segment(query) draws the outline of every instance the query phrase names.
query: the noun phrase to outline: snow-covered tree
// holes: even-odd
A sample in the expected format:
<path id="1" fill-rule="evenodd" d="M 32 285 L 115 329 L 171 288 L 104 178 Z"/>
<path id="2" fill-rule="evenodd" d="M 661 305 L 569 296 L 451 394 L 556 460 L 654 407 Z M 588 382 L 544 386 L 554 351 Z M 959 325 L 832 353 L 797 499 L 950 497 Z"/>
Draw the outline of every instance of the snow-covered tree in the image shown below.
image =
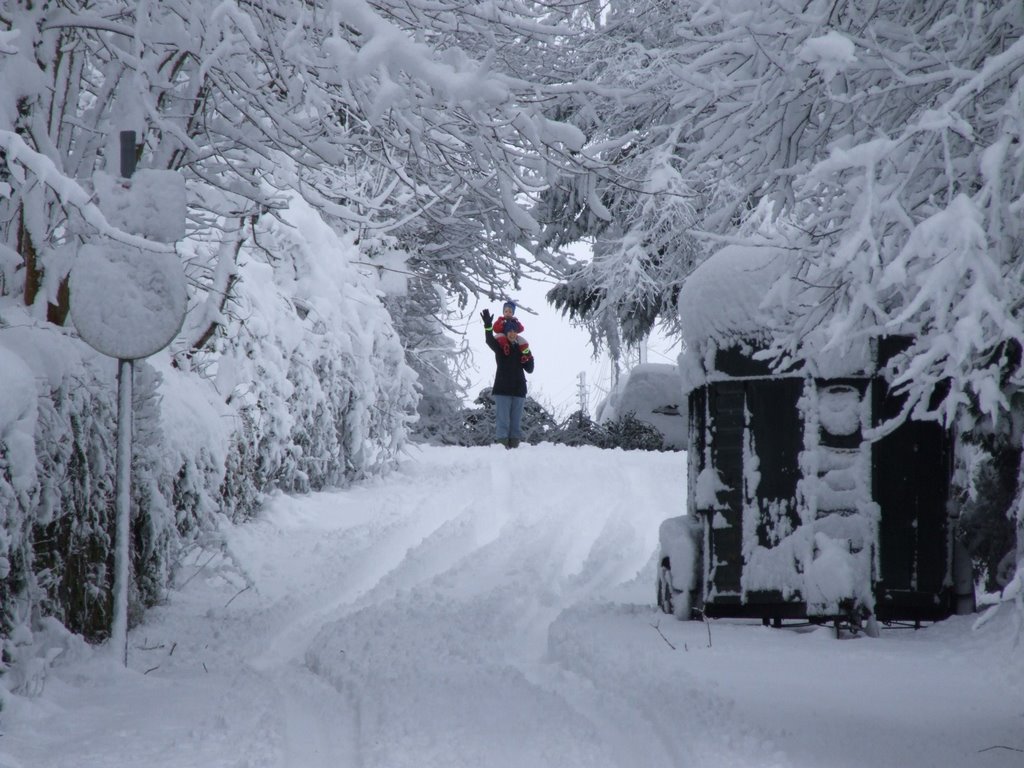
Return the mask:
<path id="1" fill-rule="evenodd" d="M 502 1 L 482 9 L 458 3 L 234 2 L 214 6 L 195 0 L 139 3 L 122 0 L 11 1 L 0 13 L 0 205 L 0 317 L 40 324 L 39 349 L 17 348 L 7 356 L 39 366 L 55 342 L 68 336 L 68 274 L 82 245 L 118 241 L 152 248 L 136 233 L 116 226 L 93 197 L 97 172 L 119 177 L 119 130 L 133 130 L 139 143 L 126 149 L 146 169 L 176 170 L 188 182 L 189 236 L 177 246 L 190 282 L 190 315 L 170 354 L 153 361 L 165 384 L 148 386 L 189 395 L 140 404 L 153 428 L 146 433 L 165 450 L 136 464 L 137 502 L 156 518 L 141 524 L 136 550 L 137 583 L 150 601 L 168 577 L 166 534 L 182 545 L 218 513 L 246 517 L 266 490 L 318 488 L 385 468 L 404 442 L 415 405 L 414 379 L 375 281 L 360 264 L 377 258 L 376 243 L 390 238 L 412 255 L 405 264 L 417 276 L 456 295 L 499 290 L 518 269 L 511 246 L 538 228 L 522 205 L 556 176 L 585 167 L 580 131 L 548 120 L 541 108 L 558 77 L 545 64 L 563 32 L 556 9 Z M 65 541 L 83 562 L 53 561 L 48 584 L 32 586 L 34 517 L 51 508 L 47 451 L 30 451 L 32 441 L 45 447 L 55 434 L 30 411 L 2 413 L 4 495 L 19 502 L 5 507 L 0 552 L 5 614 L 0 634 L 26 623 L 41 606 L 93 637 L 102 637 L 107 587 L 109 485 L 101 470 L 109 464 L 108 377 L 86 375 L 72 367 L 44 376 L 33 370 L 40 401 L 51 399 L 58 415 L 68 412 L 75 377 L 91 382 L 77 406 L 97 428 L 83 432 L 79 481 L 68 489 L 98 497 L 60 506 L 53 524 L 88 540 Z M 217 413 L 202 423 L 189 420 L 188 398 Z M 13 419 L 35 437 L 12 448 L 8 440 Z M 68 579 L 90 599 L 78 602 L 61 590 Z"/>
<path id="2" fill-rule="evenodd" d="M 242 249 L 253 244 L 263 218 L 277 216 L 295 191 L 340 233 L 354 233 L 371 261 L 379 238 L 392 238 L 409 253 L 404 268 L 464 303 L 470 293 L 502 294 L 522 271 L 511 248 L 538 228 L 522 204 L 560 174 L 582 172 L 587 163 L 579 130 L 553 122 L 542 111 L 548 99 L 567 88 L 557 64 L 567 31 L 557 6 L 501 2 L 485 11 L 458 3 L 229 3 L 210 10 L 197 0 L 144 4 L 103 0 L 89 3 L 11 3 L 0 15 L 4 43 L 0 65 L 18 87 L 6 94 L 0 127 L 7 195 L 0 199 L 0 287 L 59 324 L 67 318 L 67 278 L 77 244 L 100 235 L 124 239 L 126 234 L 110 229 L 88 198 L 90 176 L 97 168 L 116 166 L 118 129 L 136 130 L 143 166 L 179 170 L 189 182 L 190 227 L 186 269 L 194 289 L 191 312 L 176 350 L 178 365 L 193 365 L 231 321 Z M 428 397 L 444 395 L 431 390 L 432 377 L 421 382 Z"/>
<path id="3" fill-rule="evenodd" d="M 416 374 L 419 397 L 417 411 L 419 417 L 411 429 L 418 440 L 443 444 L 450 442 L 461 429 L 463 417 L 462 395 L 467 385 L 468 378 L 463 369 L 465 363 L 464 340 L 461 349 L 453 339 L 459 332 L 449 324 L 444 291 L 436 285 L 422 278 L 412 278 L 404 296 L 389 298 L 387 305 L 393 317 L 397 318 L 399 336 L 406 353 L 406 360 Z"/>
<path id="4" fill-rule="evenodd" d="M 510 246 L 538 227 L 516 198 L 534 196 L 558 174 L 579 167 L 583 137 L 578 130 L 551 121 L 541 111 L 553 76 L 533 80 L 564 31 L 551 9 L 501 2 L 486 12 L 462 4 L 330 2 L 221 4 L 210 14 L 207 4 L 194 0 L 140 4 L 116 0 L 87 3 L 40 4 L 18 1 L 0 16 L 4 37 L 4 69 L 20 87 L 7 96 L 0 128 L 11 188 L 5 240 L 20 260 L 39 260 L 26 270 L 25 290 L 55 292 L 64 269 L 49 252 L 72 234 L 52 225 L 86 204 L 73 180 L 88 178 L 98 163 L 111 160 L 110 136 L 121 127 L 139 131 L 149 166 L 183 170 L 190 178 L 223 193 L 202 196 L 195 223 L 224 228 L 222 219 L 239 222 L 282 206 L 281 189 L 295 189 L 318 210 L 360 232 L 396 230 L 424 245 L 422 257 L 461 290 L 500 289 L 508 276 Z M 424 233 L 444 231 L 434 250 Z"/>
<path id="5" fill-rule="evenodd" d="M 1010 395 L 1024 384 L 1021 367 L 1024 233 L 1019 212 L 1024 204 L 1024 7 L 997 2 L 972 4 L 969 14 L 959 3 L 935 2 L 920 6 L 891 8 L 886 15 L 862 16 L 850 9 L 801 45 L 798 54 L 813 67 L 813 80 L 832 127 L 828 153 L 799 169 L 792 187 L 792 217 L 807 233 L 795 243 L 803 250 L 802 289 L 779 292 L 789 304 L 808 308 L 776 344 L 777 351 L 798 354 L 800 339 L 811 327 L 820 326 L 837 346 L 857 335 L 906 335 L 911 345 L 888 366 L 892 383 L 905 397 L 904 413 L 918 419 L 938 419 L 966 434 L 1002 423 L 1011 427 L 1018 457 L 1021 435 Z"/>
<path id="6" fill-rule="evenodd" d="M 594 262 L 577 267 L 552 298 L 601 325 L 615 318 L 618 332 L 630 333 L 635 320 L 671 310 L 671 292 L 704 255 L 731 241 L 770 239 L 800 255 L 771 296 L 790 316 L 771 344 L 777 358 L 799 358 L 812 330 L 839 346 L 860 336 L 907 335 L 912 345 L 890 363 L 889 377 L 905 398 L 905 417 L 940 420 L 965 432 L 1010 421 L 1011 393 L 1021 387 L 1022 310 L 1024 146 L 1024 8 L 1018 2 L 939 0 L 918 3 L 780 2 L 665 3 L 653 0 L 612 8 L 580 55 L 579 67 L 593 73 L 595 97 L 582 104 L 566 100 L 565 113 L 597 143 L 612 143 L 602 156 L 623 172 L 600 185 L 600 207 L 576 185 L 564 185 L 546 200 L 548 212 L 574 220 L 572 231 L 550 226 L 549 238 L 594 237 Z M 1024 493 L 1018 493 L 1018 528 L 1024 524 Z M 651 208 L 671 224 L 667 228 L 644 213 Z M 632 243 L 653 244 L 631 253 Z"/>

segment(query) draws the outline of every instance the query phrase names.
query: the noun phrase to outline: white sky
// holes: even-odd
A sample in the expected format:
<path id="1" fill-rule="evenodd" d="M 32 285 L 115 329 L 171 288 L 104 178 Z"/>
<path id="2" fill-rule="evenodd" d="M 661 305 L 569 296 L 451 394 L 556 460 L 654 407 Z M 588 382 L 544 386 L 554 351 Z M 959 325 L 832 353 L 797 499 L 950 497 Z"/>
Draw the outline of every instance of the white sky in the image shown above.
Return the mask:
<path id="1" fill-rule="evenodd" d="M 835 639 L 830 627 L 769 629 L 752 620 L 678 621 L 654 608 L 659 525 L 685 505 L 685 453 L 605 451 L 543 444 L 516 450 L 513 471 L 504 471 L 511 454 L 500 448 L 413 447 L 395 473 L 339 491 L 274 497 L 258 521 L 223 528 L 225 547 L 190 553 L 177 574 L 177 588 L 130 633 L 128 670 L 51 624 L 35 633 L 37 653 L 54 661 L 27 695 L 14 696 L 1 684 L 0 765 L 12 768 L 552 768 L 1020 768 L 1024 746 L 1024 656 L 1014 644 L 1015 618 L 1011 605 L 976 630 L 977 616 L 958 616 L 920 630 L 883 627 L 878 638 Z"/>

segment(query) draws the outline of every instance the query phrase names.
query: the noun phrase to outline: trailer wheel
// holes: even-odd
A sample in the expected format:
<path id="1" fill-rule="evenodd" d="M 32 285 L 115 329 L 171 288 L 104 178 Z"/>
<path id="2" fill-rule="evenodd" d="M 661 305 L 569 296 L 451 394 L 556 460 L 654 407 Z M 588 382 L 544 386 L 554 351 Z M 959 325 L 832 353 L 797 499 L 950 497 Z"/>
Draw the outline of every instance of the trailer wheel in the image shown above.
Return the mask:
<path id="1" fill-rule="evenodd" d="M 660 608 L 663 612 L 670 615 L 674 614 L 674 595 L 672 585 L 671 571 L 670 562 L 668 557 L 663 557 L 659 569 L 657 587 L 657 601 Z"/>

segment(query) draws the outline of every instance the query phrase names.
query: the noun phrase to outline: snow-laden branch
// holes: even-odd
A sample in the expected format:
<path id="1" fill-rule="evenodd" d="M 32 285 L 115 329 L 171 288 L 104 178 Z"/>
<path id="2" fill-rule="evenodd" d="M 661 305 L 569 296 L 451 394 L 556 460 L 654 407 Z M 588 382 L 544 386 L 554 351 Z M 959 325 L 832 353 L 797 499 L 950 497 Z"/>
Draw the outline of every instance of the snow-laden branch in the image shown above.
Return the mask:
<path id="1" fill-rule="evenodd" d="M 111 225 L 93 199 L 91 193 L 87 191 L 75 180 L 67 177 L 60 171 L 49 157 L 31 149 L 17 133 L 0 129 L 0 148 L 5 152 L 9 171 L 25 181 L 34 181 L 51 189 L 64 204 L 78 211 L 86 223 L 93 227 L 99 234 L 121 243 L 150 251 L 172 253 L 176 250 L 173 244 L 161 243 L 123 231 Z"/>

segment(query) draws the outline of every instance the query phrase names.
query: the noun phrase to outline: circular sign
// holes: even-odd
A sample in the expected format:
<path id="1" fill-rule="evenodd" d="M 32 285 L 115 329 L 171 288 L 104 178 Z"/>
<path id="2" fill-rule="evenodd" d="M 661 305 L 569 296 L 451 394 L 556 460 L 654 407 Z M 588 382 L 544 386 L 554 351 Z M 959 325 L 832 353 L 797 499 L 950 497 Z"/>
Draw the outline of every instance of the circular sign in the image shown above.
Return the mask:
<path id="1" fill-rule="evenodd" d="M 165 348 L 181 330 L 187 310 L 187 294 L 184 273 L 175 253 L 149 251 L 116 242 L 102 245 L 86 245 L 81 248 L 70 274 L 70 309 L 73 322 L 82 339 L 99 352 L 118 359 L 131 360 L 147 357 Z"/>

